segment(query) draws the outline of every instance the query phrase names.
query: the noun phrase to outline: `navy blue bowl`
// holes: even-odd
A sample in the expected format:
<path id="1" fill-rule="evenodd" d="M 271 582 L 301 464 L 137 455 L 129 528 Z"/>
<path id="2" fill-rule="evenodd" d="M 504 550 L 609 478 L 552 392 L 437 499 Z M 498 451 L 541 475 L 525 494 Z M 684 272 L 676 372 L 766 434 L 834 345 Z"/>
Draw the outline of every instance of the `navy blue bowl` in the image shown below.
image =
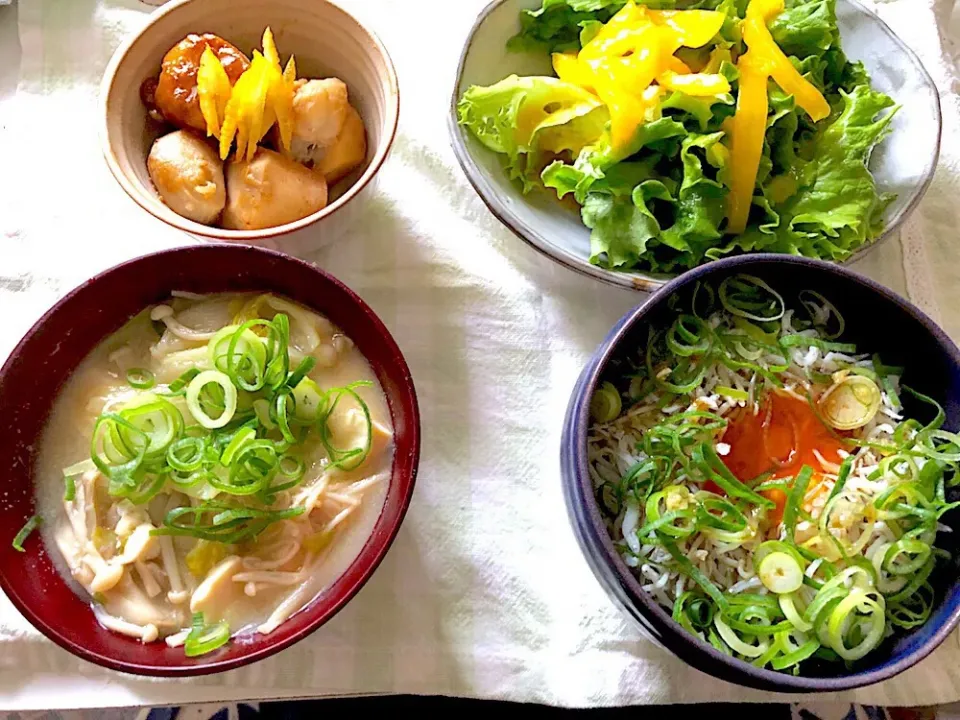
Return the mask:
<path id="1" fill-rule="evenodd" d="M 939 534 L 938 545 L 951 552 L 951 561 L 940 564 L 930 580 L 936 592 L 935 606 L 927 623 L 909 634 L 898 634 L 849 669 L 838 663 L 806 664 L 801 677 L 756 667 L 724 654 L 683 630 L 651 596 L 646 593 L 618 554 L 605 527 L 589 475 L 586 450 L 590 399 L 601 382 L 616 378 L 616 367 L 621 360 L 644 346 L 650 324 L 660 328 L 674 319 L 666 303 L 672 294 L 702 279 L 716 285 L 726 276 L 743 272 L 760 277 L 788 298 L 804 288 L 819 291 L 834 303 L 846 320 L 845 338 L 865 351 L 878 352 L 886 363 L 905 366 L 904 382 L 915 389 L 940 401 L 947 413 L 946 428 L 955 431 L 960 425 L 960 350 L 937 325 L 912 304 L 872 280 L 837 265 L 805 258 L 768 254 L 726 258 L 691 271 L 671 281 L 619 321 L 593 355 L 577 381 L 566 414 L 561 445 L 561 468 L 567 509 L 582 550 L 595 575 L 615 603 L 653 639 L 693 667 L 727 681 L 760 689 L 787 692 L 826 692 L 852 689 L 885 680 L 911 667 L 932 652 L 956 628 L 960 616 L 960 512 L 945 516 L 943 522 L 958 528 L 958 532 Z M 915 408 L 919 418 L 927 417 L 930 409 Z M 905 398 L 905 412 L 914 410 Z"/>

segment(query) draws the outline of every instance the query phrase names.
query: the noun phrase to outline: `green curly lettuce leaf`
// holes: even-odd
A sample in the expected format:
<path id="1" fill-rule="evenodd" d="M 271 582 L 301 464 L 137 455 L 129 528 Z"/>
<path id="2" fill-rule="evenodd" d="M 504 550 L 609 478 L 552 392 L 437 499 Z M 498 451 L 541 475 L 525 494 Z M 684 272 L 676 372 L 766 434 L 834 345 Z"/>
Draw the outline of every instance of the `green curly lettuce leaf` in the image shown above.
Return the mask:
<path id="1" fill-rule="evenodd" d="M 594 35 L 600 24 L 605 23 L 625 4 L 625 0 L 543 0 L 542 6 L 538 9 L 521 11 L 520 18 L 521 31 L 508 41 L 507 47 L 509 51 L 558 52 L 570 50 L 578 50 L 581 46 L 581 29 L 592 28 Z"/>
<path id="2" fill-rule="evenodd" d="M 784 11 L 775 17 L 770 24 L 770 32 L 777 44 L 786 55 L 800 58 L 821 57 L 831 48 L 839 45 L 840 39 L 836 21 L 835 8 L 836 0 L 793 0 L 787 3 Z"/>
<path id="3" fill-rule="evenodd" d="M 679 154 L 683 169 L 681 182 L 675 191 L 676 183 L 668 178 L 651 177 L 640 182 L 629 195 L 621 191 L 612 191 L 597 183 L 584 201 L 582 215 L 585 225 L 591 229 L 591 263 L 615 269 L 634 267 L 643 257 L 654 271 L 668 271 L 678 266 L 695 264 L 721 236 L 719 226 L 723 219 L 726 188 L 714 177 L 727 163 L 727 151 L 720 142 L 723 132 L 706 135 L 689 135 L 683 140 Z M 647 167 L 655 165 L 652 157 Z"/>
<path id="4" fill-rule="evenodd" d="M 583 148 L 572 166 L 557 160 L 545 168 L 541 176 L 544 186 L 556 190 L 559 197 L 563 197 L 572 191 L 576 200 L 582 204 L 596 182 L 604 178 L 606 173 L 618 166 L 625 157 L 639 152 L 646 147 L 650 147 L 662 149 L 662 144 L 676 138 L 681 138 L 687 135 L 687 131 L 682 123 L 667 116 L 640 126 L 628 152 L 617 152 L 609 145 L 609 135 L 603 135 L 597 143 Z"/>
<path id="5" fill-rule="evenodd" d="M 893 99 L 862 84 L 848 94 L 842 92 L 843 102 L 842 112 L 812 141 L 811 159 L 804 172 L 813 180 L 787 201 L 779 211 L 788 244 L 783 250 L 792 250 L 792 237 L 803 238 L 796 247 L 803 254 L 842 260 L 871 236 L 873 218 L 885 205 L 885 200 L 878 195 L 874 178 L 866 167 L 871 151 L 889 132 L 894 112 L 886 112 L 894 106 Z"/>
<path id="6" fill-rule="evenodd" d="M 879 217 L 893 196 L 879 194 L 873 177 L 867 167 L 871 151 L 890 131 L 890 123 L 896 110 L 894 103 L 888 96 L 861 84 L 849 94 L 841 91 L 838 106 L 816 135 L 797 148 L 798 157 L 792 161 L 797 191 L 785 198 L 776 197 L 771 179 L 763 188 L 763 196 L 755 196 L 750 225 L 747 232 L 707 252 L 707 257 L 713 259 L 734 251 L 769 251 L 803 255 L 839 261 L 847 258 L 858 248 L 875 237 L 879 229 Z"/>
<path id="7" fill-rule="evenodd" d="M 511 178 L 520 180 L 527 192 L 535 185 L 546 159 L 564 153 L 576 156 L 584 146 L 600 137 L 609 121 L 607 109 L 595 96 L 578 87 L 551 77 L 519 77 L 514 75 L 488 87 L 473 86 L 464 93 L 457 106 L 459 122 L 469 128 L 479 141 L 492 150 L 507 156 L 507 170 Z"/>

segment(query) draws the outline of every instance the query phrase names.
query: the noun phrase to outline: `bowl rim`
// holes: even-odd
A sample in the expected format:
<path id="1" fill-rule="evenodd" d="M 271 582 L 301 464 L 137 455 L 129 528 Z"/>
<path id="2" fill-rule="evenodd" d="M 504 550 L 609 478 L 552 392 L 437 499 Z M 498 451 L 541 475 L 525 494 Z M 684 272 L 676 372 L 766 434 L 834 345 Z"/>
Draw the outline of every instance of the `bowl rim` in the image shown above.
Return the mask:
<path id="1" fill-rule="evenodd" d="M 153 203 L 138 189 L 141 185 L 132 181 L 121 171 L 116 153 L 111 142 L 110 124 L 108 120 L 108 107 L 114 94 L 116 74 L 130 50 L 159 20 L 185 6 L 203 0 L 176 0 L 150 13 L 144 26 L 131 34 L 120 44 L 108 63 L 100 84 L 98 107 L 100 144 L 106 163 L 115 179 L 130 198 L 151 215 L 166 224 L 196 236 L 212 239 L 252 244 L 291 234 L 331 215 L 359 194 L 372 180 L 382 167 L 393 145 L 398 131 L 400 112 L 399 80 L 391 56 L 377 34 L 352 13 L 331 0 L 313 0 L 319 4 L 330 6 L 352 20 L 383 59 L 387 73 L 386 112 L 387 127 L 385 135 L 364 172 L 340 197 L 320 210 L 296 221 L 277 226 L 255 230 L 233 230 L 206 225 L 187 219 L 170 210 L 171 217 L 167 217 L 159 210 L 166 207 L 157 197 Z"/>
<path id="2" fill-rule="evenodd" d="M 265 644 L 260 648 L 233 658 L 185 665 L 150 665 L 109 656 L 75 641 L 71 636 L 38 616 L 29 604 L 10 585 L 5 574 L 0 571 L 0 589 L 29 623 L 55 644 L 79 658 L 112 670 L 142 676 L 165 677 L 186 677 L 213 674 L 242 667 L 274 655 L 308 637 L 340 612 L 356 595 L 374 574 L 390 550 L 408 511 L 416 484 L 421 451 L 421 416 L 413 377 L 400 348 L 384 323 L 363 299 L 336 277 L 316 265 L 282 252 L 249 244 L 237 243 L 181 246 L 141 255 L 107 268 L 73 288 L 46 311 L 27 331 L 0 367 L 0 388 L 8 372 L 18 363 L 22 350 L 44 327 L 48 320 L 75 297 L 106 276 L 162 256 L 198 253 L 249 252 L 285 263 L 299 265 L 317 275 L 319 282 L 329 283 L 348 296 L 350 300 L 363 314 L 386 347 L 390 362 L 396 365 L 405 379 L 399 403 L 408 403 L 411 411 L 409 446 L 403 449 L 410 462 L 409 482 L 405 491 L 398 497 L 396 514 L 380 527 L 384 517 L 383 509 L 357 556 L 333 582 L 338 583 L 342 577 L 350 576 L 350 583 L 325 607 L 312 608 L 319 594 L 295 614 L 314 613 L 314 617 L 296 632 L 284 638 Z M 355 565 L 368 546 L 374 547 L 370 560 L 362 566 Z M 391 468 L 389 492 L 394 483 L 395 471 Z M 102 627 L 104 633 L 113 632 Z"/>
<path id="3" fill-rule="evenodd" d="M 607 284 L 643 292 L 655 291 L 684 273 L 672 275 L 638 271 L 615 271 L 593 265 L 586 259 L 554 244 L 541 232 L 512 213 L 500 197 L 500 193 L 484 176 L 468 148 L 469 140 L 466 129 L 459 125 L 457 118 L 458 91 L 466 62 L 477 33 L 489 16 L 501 6 L 514 0 L 492 0 L 480 13 L 470 30 L 463 46 L 454 79 L 447 119 L 447 125 L 453 152 L 466 178 L 488 210 L 515 235 L 541 254 L 571 270 Z M 940 96 L 933 78 L 917 55 L 889 26 L 878 14 L 857 0 L 837 0 L 841 3 L 847 3 L 871 18 L 917 68 L 933 99 L 932 105 L 937 128 L 934 151 L 924 168 L 922 179 L 910 201 L 894 215 L 874 241 L 859 248 L 839 264 L 846 265 L 859 260 L 889 238 L 895 235 L 907 218 L 918 206 L 931 184 L 939 160 L 943 128 Z M 701 267 L 714 261 L 708 261 L 696 267 Z"/>
<path id="4" fill-rule="evenodd" d="M 562 476 L 569 518 L 587 561 L 602 586 L 609 587 L 615 580 L 617 598 L 625 611 L 643 625 L 649 624 L 666 647 L 691 666 L 726 680 L 753 687 L 781 692 L 828 692 L 854 689 L 893 677 L 924 659 L 948 637 L 960 622 L 960 606 L 954 609 L 928 641 L 897 661 L 883 666 L 836 677 L 797 676 L 761 668 L 723 654 L 708 643 L 688 633 L 643 589 L 618 554 L 607 531 L 595 498 L 586 452 L 589 423 L 589 401 L 604 371 L 627 335 L 678 290 L 711 275 L 744 265 L 792 264 L 800 272 L 810 268 L 816 268 L 862 286 L 899 306 L 941 345 L 956 365 L 960 368 L 960 348 L 932 319 L 907 299 L 869 278 L 846 267 L 816 259 L 770 253 L 758 253 L 720 259 L 684 273 L 653 293 L 649 299 L 626 313 L 614 326 L 592 355 L 571 393 L 565 424 L 564 443 L 560 447 L 561 464 L 568 460 Z M 604 570 L 616 578 L 603 577 Z"/>

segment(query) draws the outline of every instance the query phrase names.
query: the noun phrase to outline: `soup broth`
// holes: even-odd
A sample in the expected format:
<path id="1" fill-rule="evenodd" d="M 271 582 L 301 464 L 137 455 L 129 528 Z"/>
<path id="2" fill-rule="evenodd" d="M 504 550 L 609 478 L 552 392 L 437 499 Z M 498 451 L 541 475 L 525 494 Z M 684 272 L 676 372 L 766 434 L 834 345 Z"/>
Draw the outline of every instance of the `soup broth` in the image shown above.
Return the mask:
<path id="1" fill-rule="evenodd" d="M 196 650 L 201 626 L 232 636 L 248 632 L 269 633 L 331 585 L 360 553 L 382 509 L 392 466 L 392 426 L 383 393 L 367 361 L 343 332 L 321 316 L 278 296 L 249 294 L 195 295 L 179 294 L 166 303 L 148 309 L 101 343 L 81 364 L 62 390 L 48 421 L 37 462 L 38 498 L 47 550 L 78 592 L 90 598 L 99 621 L 108 628 L 150 642 L 164 637 L 171 646 L 193 642 Z M 235 412 L 223 424 L 235 394 Z"/>

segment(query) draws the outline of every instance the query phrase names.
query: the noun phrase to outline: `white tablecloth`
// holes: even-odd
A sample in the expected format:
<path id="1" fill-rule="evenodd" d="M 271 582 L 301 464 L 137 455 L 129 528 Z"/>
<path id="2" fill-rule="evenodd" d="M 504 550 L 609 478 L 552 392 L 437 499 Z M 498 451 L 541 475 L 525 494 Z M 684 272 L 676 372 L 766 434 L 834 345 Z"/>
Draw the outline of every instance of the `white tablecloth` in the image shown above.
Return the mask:
<path id="1" fill-rule="evenodd" d="M 772 699 L 704 676 L 641 638 L 605 596 L 581 556 L 568 523 L 560 489 L 558 451 L 561 418 L 576 374 L 612 323 L 643 296 L 598 285 L 543 258 L 498 224 L 467 185 L 449 150 L 445 121 L 453 70 L 462 42 L 484 0 L 356 0 L 344 3 L 371 24 L 389 47 L 398 68 L 402 91 L 401 129 L 378 191 L 350 236 L 311 258 L 355 289 L 386 322 L 410 362 L 423 412 L 423 461 L 413 504 L 395 545 L 373 579 L 344 611 L 310 638 L 270 660 L 218 676 L 175 682 L 130 678 L 78 661 L 38 635 L 0 594 L 0 709 L 171 703 L 233 698 L 393 692 L 436 693 L 580 705 Z M 106 61 L 123 36 L 141 25 L 149 8 L 134 0 L 16 0 L 0 12 L 0 359 L 53 301 L 96 272 L 138 254 L 192 242 L 139 210 L 116 185 L 103 163 L 97 139 L 97 87 Z M 951 0 L 900 0 L 879 5 L 884 18 L 922 55 L 941 88 L 945 128 L 942 164 L 933 187 L 902 238 L 875 250 L 859 268 L 912 297 L 960 337 L 957 233 L 958 155 L 956 76 L 949 37 Z M 929 704 L 960 699 L 960 647 L 954 636 L 930 659 L 893 681 L 842 697 L 873 704 Z"/>

